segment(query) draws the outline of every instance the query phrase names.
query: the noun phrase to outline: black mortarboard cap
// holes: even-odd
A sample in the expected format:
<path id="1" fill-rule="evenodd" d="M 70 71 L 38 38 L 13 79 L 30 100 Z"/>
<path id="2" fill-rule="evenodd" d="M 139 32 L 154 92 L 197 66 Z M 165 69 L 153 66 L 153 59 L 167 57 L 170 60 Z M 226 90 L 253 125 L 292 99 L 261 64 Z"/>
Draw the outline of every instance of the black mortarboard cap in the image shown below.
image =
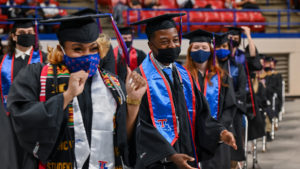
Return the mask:
<path id="1" fill-rule="evenodd" d="M 188 39 L 190 40 L 190 44 L 194 42 L 206 42 L 210 43 L 212 42 L 213 34 L 207 31 L 200 29 L 184 34 L 183 37 Z"/>
<path id="2" fill-rule="evenodd" d="M 228 42 L 229 42 L 228 35 L 227 33 L 222 33 L 224 34 L 216 34 L 215 36 L 216 40 L 216 44 L 214 45 L 219 46 L 220 46 L 225 43 Z"/>
<path id="3" fill-rule="evenodd" d="M 263 54 L 259 54 L 258 57 L 260 59 L 265 59 L 267 57 Z"/>
<path id="4" fill-rule="evenodd" d="M 79 16 L 88 15 L 93 14 L 97 14 L 97 11 L 91 8 L 86 8 L 81 10 L 80 10 L 74 13 L 72 13 L 72 15 Z"/>
<path id="5" fill-rule="evenodd" d="M 239 27 L 226 27 L 228 30 L 228 34 L 235 35 L 241 35 L 241 34 L 243 31 L 243 29 Z"/>
<path id="6" fill-rule="evenodd" d="M 274 61 L 274 58 L 270 56 L 266 56 L 264 60 L 268 62 Z"/>
<path id="7" fill-rule="evenodd" d="M 57 36 L 59 41 L 62 46 L 64 42 L 67 41 L 86 43 L 89 43 L 94 41 L 98 38 L 99 34 L 99 28 L 96 21 L 95 22 L 95 18 L 107 17 L 111 17 L 111 14 L 86 14 L 88 15 L 83 14 L 82 16 L 78 16 L 74 15 L 64 17 L 56 19 L 50 19 L 41 21 L 41 23 L 48 23 L 61 22 L 60 27 L 57 33 Z"/>
<path id="8" fill-rule="evenodd" d="M 139 25 L 146 24 L 146 34 L 149 40 L 150 37 L 154 32 L 159 30 L 172 28 L 176 27 L 176 23 L 175 22 L 172 18 L 176 17 L 183 16 L 186 14 L 184 13 L 167 13 L 169 14 L 165 14 L 150 18 L 140 21 L 130 24 L 133 25 Z"/>
<path id="9" fill-rule="evenodd" d="M 37 21 L 41 19 L 39 18 L 11 18 L 6 21 L 10 21 L 14 22 L 13 27 L 14 28 L 25 28 L 34 27 L 35 25 L 34 21 L 35 23 L 36 19 Z"/>
<path id="10" fill-rule="evenodd" d="M 133 32 L 132 28 L 130 27 L 120 27 L 119 30 L 121 34 L 132 34 Z"/>

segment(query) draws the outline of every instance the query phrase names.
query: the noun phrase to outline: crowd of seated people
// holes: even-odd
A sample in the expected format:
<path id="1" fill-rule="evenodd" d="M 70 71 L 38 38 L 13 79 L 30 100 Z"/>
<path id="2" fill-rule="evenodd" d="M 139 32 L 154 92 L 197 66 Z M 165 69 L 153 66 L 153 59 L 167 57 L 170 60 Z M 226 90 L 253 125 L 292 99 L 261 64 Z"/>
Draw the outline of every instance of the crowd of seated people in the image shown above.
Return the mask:
<path id="1" fill-rule="evenodd" d="M 7 19 L 23 17 L 21 18 L 40 18 L 44 19 L 55 18 L 59 18 L 67 14 L 66 10 L 61 9 L 57 8 L 59 7 L 59 3 L 55 0 L 0 0 L 0 5 L 2 5 L 1 9 L 0 10 L 0 21 L 6 21 Z M 39 27 L 40 31 L 47 33 L 49 33 L 53 32 L 53 25 L 44 25 L 46 26 L 41 26 Z M 10 27 L 10 25 L 0 25 L 0 29 L 2 29 L 0 32 L 4 33 L 7 32 Z M 35 7 L 42 7 L 40 8 L 36 8 L 35 10 Z"/>

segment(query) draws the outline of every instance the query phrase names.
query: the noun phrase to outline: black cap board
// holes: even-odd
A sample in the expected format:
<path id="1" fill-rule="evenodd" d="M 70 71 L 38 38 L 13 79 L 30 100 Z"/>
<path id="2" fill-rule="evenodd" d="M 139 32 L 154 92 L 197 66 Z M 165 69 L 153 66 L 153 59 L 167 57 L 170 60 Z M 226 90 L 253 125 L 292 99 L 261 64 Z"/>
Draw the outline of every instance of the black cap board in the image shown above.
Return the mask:
<path id="1" fill-rule="evenodd" d="M 176 27 L 176 24 L 174 20 L 173 19 L 174 17 L 178 17 L 183 16 L 186 14 L 184 13 L 167 13 L 169 14 L 165 14 L 150 18 L 140 21 L 130 24 L 133 25 L 139 25 L 146 24 L 146 34 L 149 40 L 150 37 L 154 32 L 159 30 L 172 28 Z"/>
<path id="2" fill-rule="evenodd" d="M 214 45 L 219 46 L 220 46 L 225 43 L 228 42 L 229 42 L 228 35 L 227 33 L 222 33 L 224 34 L 216 34 L 215 36 L 216 40 L 216 44 Z"/>
<path id="3" fill-rule="evenodd" d="M 263 54 L 259 54 L 258 57 L 260 59 L 265 59 L 267 57 Z"/>
<path id="4" fill-rule="evenodd" d="M 14 22 L 13 27 L 14 28 L 25 28 L 34 27 L 35 25 L 35 23 L 33 22 L 41 20 L 41 18 L 11 18 L 6 21 L 10 21 Z"/>
<path id="5" fill-rule="evenodd" d="M 57 36 L 59 41 L 62 46 L 65 41 L 79 42 L 84 43 L 89 43 L 94 41 L 98 38 L 99 34 L 99 30 L 96 20 L 95 22 L 95 18 L 98 18 L 111 17 L 111 14 L 107 14 L 103 13 L 105 14 L 90 14 L 78 16 L 73 15 L 55 19 L 42 20 L 41 23 L 50 23 L 61 22 L 60 27 L 57 33 Z"/>
<path id="6" fill-rule="evenodd" d="M 194 42 L 206 42 L 210 43 L 212 42 L 213 34 L 207 31 L 200 29 L 184 34 L 183 37 L 184 38 L 186 38 L 190 40 L 190 44 Z"/>
<path id="7" fill-rule="evenodd" d="M 133 33 L 133 29 L 130 27 L 120 27 L 119 30 L 121 34 L 132 34 Z"/>
<path id="8" fill-rule="evenodd" d="M 275 61 L 274 60 L 274 58 L 270 56 L 266 56 L 264 60 L 267 62 Z"/>
<path id="9" fill-rule="evenodd" d="M 228 30 L 228 34 L 235 35 L 241 35 L 241 34 L 243 31 L 243 29 L 239 27 L 226 27 Z"/>
<path id="10" fill-rule="evenodd" d="M 97 11 L 91 8 L 87 8 L 80 10 L 74 13 L 71 14 L 74 16 L 80 16 L 93 14 L 97 14 Z M 99 13 L 101 13 L 100 11 Z"/>

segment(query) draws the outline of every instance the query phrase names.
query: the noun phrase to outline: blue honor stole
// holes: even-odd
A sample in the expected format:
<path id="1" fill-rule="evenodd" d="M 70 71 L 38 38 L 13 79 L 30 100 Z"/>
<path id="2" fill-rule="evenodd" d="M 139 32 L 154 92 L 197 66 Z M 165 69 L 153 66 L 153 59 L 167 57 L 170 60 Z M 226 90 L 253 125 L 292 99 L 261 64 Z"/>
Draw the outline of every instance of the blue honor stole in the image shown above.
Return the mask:
<path id="1" fill-rule="evenodd" d="M 206 71 L 206 73 L 204 85 L 204 94 L 209 104 L 211 115 L 214 119 L 218 119 L 219 111 L 219 104 L 221 85 L 221 78 L 219 72 L 212 77 L 211 80 L 212 85 L 208 84 L 208 78 L 207 80 L 208 71 Z"/>
<path id="2" fill-rule="evenodd" d="M 171 89 L 170 85 L 161 70 L 158 68 L 150 54 L 149 53 L 140 66 L 141 73 L 144 78 L 147 82 L 147 94 L 149 105 L 151 119 L 154 126 L 165 139 L 172 145 L 177 141 L 178 137 L 178 128 L 176 115 L 174 103 Z M 175 63 L 180 78 L 183 85 L 184 92 L 189 116 L 194 123 L 196 113 L 195 103 L 196 101 L 194 92 L 193 87 L 192 79 L 189 73 L 182 66 L 177 63 Z"/>
<path id="3" fill-rule="evenodd" d="M 7 102 L 7 98 L 11 84 L 13 81 L 13 76 L 14 64 L 15 54 L 12 55 L 14 56 L 10 56 L 9 54 L 6 54 L 3 58 L 1 63 L 0 66 L 1 74 L 0 78 L 0 82 L 1 98 L 4 105 L 6 107 Z M 42 54 L 40 50 L 34 51 L 34 49 L 32 49 L 28 62 L 28 64 L 43 62 L 43 58 Z"/>

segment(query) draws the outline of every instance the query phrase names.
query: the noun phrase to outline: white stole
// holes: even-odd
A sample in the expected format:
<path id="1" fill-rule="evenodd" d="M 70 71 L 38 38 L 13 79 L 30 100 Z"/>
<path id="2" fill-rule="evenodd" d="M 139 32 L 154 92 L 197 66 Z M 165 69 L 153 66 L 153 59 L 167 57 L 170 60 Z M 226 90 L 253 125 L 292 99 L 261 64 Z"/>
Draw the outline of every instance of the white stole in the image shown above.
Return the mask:
<path id="1" fill-rule="evenodd" d="M 97 169 L 102 168 L 113 169 L 115 168 L 114 153 L 114 146 L 113 137 L 114 125 L 113 121 L 114 115 L 116 111 L 117 105 L 115 100 L 112 95 L 112 94 L 105 84 L 98 71 L 92 78 L 91 92 L 93 110 L 91 138 L 91 146 L 89 146 L 79 106 L 77 97 L 73 100 L 74 118 L 75 145 L 75 155 L 78 169 L 81 169 L 86 160 L 90 155 L 89 165 L 89 169 Z"/>

